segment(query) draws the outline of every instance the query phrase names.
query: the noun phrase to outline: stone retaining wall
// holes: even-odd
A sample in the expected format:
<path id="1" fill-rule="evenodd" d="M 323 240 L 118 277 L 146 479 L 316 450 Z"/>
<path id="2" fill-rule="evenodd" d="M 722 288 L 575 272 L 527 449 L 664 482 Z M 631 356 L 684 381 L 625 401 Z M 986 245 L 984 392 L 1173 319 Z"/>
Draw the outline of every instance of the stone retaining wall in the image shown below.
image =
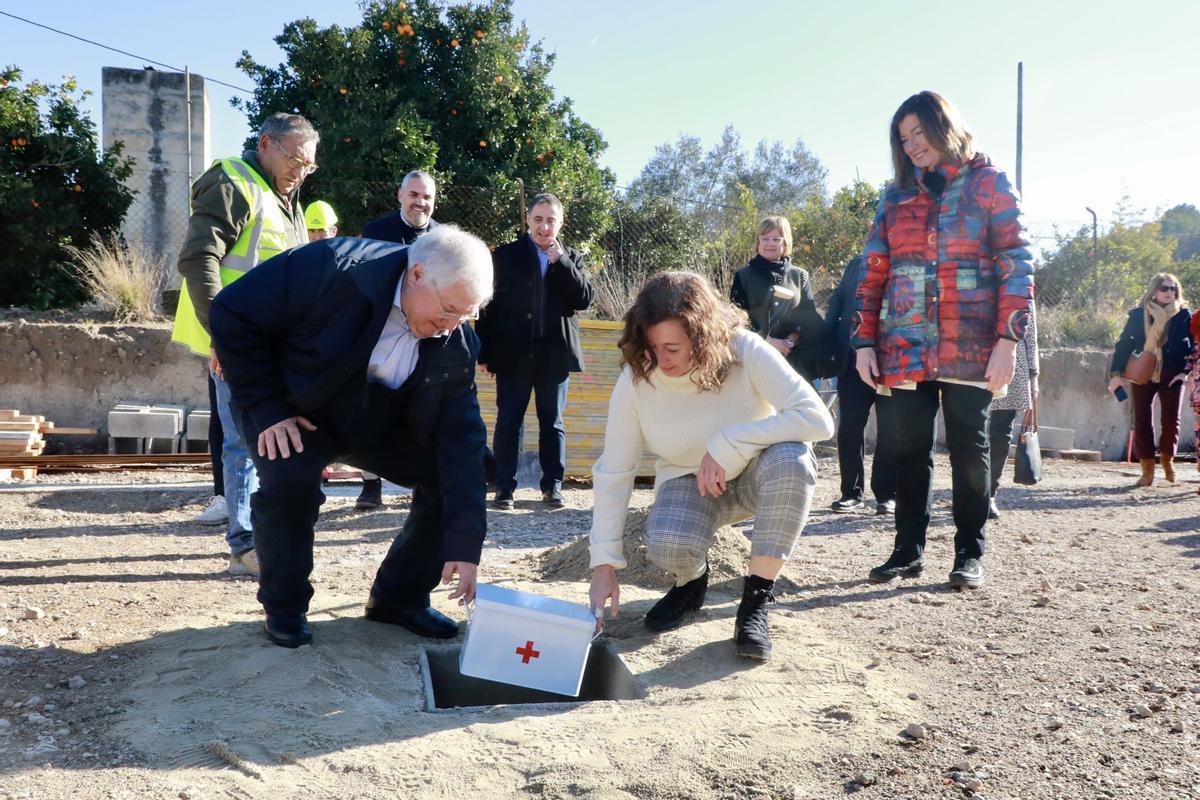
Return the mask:
<path id="1" fill-rule="evenodd" d="M 23 412 L 40 414 L 62 426 L 94 427 L 104 431 L 108 411 L 119 401 L 139 401 L 207 408 L 205 361 L 170 343 L 168 326 L 122 326 L 106 324 L 31 322 L 0 322 L 0 408 L 20 408 Z M 1101 451 L 1105 460 L 1119 460 L 1125 457 L 1129 427 L 1129 403 L 1119 404 L 1104 391 L 1109 353 L 1101 350 L 1051 349 L 1042 351 L 1040 420 L 1044 425 L 1076 429 L 1075 447 Z M 616 374 L 615 323 L 583 321 L 583 332 L 589 372 L 573 378 L 566 422 L 571 473 L 585 475 L 602 443 L 604 403 Z M 1184 450 L 1195 448 L 1193 414 L 1185 401 L 1181 439 Z M 485 416 L 492 420 L 494 399 L 489 380 L 480 380 Z M 527 425 L 526 442 L 536 443 L 536 432 Z"/>

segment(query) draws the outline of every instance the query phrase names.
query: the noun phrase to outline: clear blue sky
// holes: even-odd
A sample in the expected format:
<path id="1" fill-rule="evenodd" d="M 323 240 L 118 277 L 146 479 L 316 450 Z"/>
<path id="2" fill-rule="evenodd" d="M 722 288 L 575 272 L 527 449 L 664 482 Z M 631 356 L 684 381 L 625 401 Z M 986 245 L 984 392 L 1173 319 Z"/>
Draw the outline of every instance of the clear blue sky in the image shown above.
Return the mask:
<path id="1" fill-rule="evenodd" d="M 601 130 L 610 146 L 603 160 L 625 184 L 635 176 L 657 146 L 687 132 L 711 145 L 727 123 L 734 123 L 748 149 L 763 138 L 791 141 L 800 136 L 829 169 L 831 190 L 860 177 L 877 183 L 890 174 L 886 124 L 903 98 L 924 87 L 939 91 L 960 106 L 981 148 L 1011 174 L 1014 167 L 1016 63 L 1025 62 L 1025 143 L 1024 184 L 1027 218 L 1035 234 L 1048 234 L 1050 222 L 1083 224 L 1090 204 L 1106 223 L 1122 194 L 1150 212 L 1186 201 L 1200 206 L 1200 60 L 1195 39 L 1200 27 L 1200 3 L 1195 0 L 953 2 L 949 0 L 834 2 L 769 0 L 740 4 L 702 0 L 692 2 L 516 0 L 515 12 L 559 59 L 551 78 L 560 95 L 571 96 L 581 117 Z M 311 16 L 321 24 L 354 24 L 361 16 L 354 0 L 297 0 L 293 2 L 104 3 L 64 0 L 43 4 L 0 0 L 1 9 L 219 80 L 249 86 L 233 64 L 244 48 L 262 63 L 281 59 L 272 39 L 288 20 Z M 0 62 L 21 66 L 27 78 L 56 81 L 67 73 L 98 94 L 102 65 L 138 67 L 143 64 L 0 16 Z M 213 155 L 235 152 L 248 132 L 243 117 L 228 107 L 230 90 L 211 84 Z M 94 118 L 99 122 L 99 98 L 93 98 Z"/>

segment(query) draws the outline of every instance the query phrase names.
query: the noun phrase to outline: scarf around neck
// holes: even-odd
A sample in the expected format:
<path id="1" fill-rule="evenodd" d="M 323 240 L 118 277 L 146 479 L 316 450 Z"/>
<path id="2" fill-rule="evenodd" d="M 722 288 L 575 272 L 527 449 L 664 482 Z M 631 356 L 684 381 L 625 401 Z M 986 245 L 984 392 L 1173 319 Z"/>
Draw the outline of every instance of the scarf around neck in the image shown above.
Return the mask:
<path id="1" fill-rule="evenodd" d="M 1143 305 L 1144 313 L 1145 337 L 1144 351 L 1153 353 L 1156 358 L 1155 368 L 1152 380 L 1157 383 L 1160 379 L 1163 359 L 1162 350 L 1166 336 L 1168 323 L 1181 309 L 1181 302 L 1177 298 L 1170 303 L 1163 306 L 1151 299 Z"/>

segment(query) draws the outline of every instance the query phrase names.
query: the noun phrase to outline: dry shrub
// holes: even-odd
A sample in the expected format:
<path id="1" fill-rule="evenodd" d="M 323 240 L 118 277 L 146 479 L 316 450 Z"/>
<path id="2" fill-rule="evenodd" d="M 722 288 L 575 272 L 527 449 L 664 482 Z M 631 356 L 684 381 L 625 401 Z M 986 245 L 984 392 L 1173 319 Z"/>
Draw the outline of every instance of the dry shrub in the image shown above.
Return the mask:
<path id="1" fill-rule="evenodd" d="M 105 237 L 92 232 L 89 244 L 82 248 L 70 246 L 66 248 L 74 263 L 75 270 L 82 283 L 100 307 L 111 313 L 116 320 L 124 322 L 142 322 L 151 321 L 159 317 L 160 300 L 168 275 L 166 258 L 152 252 L 141 243 L 125 243 L 115 234 Z"/>
<path id="2" fill-rule="evenodd" d="M 1038 304 L 1037 311 L 1038 346 L 1049 347 L 1089 346 L 1103 348 L 1111 348 L 1124 324 L 1128 309 L 1117 300 L 1108 299 L 1096 305 L 1088 303 L 1066 303 L 1050 306 Z"/>

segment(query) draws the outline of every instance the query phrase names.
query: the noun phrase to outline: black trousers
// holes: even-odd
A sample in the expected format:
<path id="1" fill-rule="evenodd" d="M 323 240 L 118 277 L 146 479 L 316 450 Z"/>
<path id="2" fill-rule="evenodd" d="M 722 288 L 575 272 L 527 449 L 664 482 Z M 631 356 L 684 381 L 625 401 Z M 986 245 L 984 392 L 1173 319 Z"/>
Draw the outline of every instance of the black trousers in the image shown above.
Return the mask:
<path id="1" fill-rule="evenodd" d="M 569 372 L 555 363 L 558 359 L 547 349 L 538 347 L 534 358 L 496 373 L 497 415 L 493 439 L 493 449 L 497 465 L 496 487 L 498 491 L 511 493 L 516 489 L 520 441 L 525 414 L 532 394 L 534 398 L 539 430 L 539 460 L 541 471 L 540 487 L 543 492 L 560 489 L 565 475 L 566 448 L 563 415 L 568 390 Z"/>
<path id="2" fill-rule="evenodd" d="M 210 416 L 208 440 L 212 467 L 214 488 L 213 495 L 218 496 L 224 496 L 223 449 L 223 428 L 217 408 L 216 385 L 211 373 L 206 369 L 209 401 Z"/>
<path id="3" fill-rule="evenodd" d="M 307 612 L 313 589 L 309 579 L 313 568 L 314 526 L 325 498 L 321 488 L 321 471 L 333 461 L 351 464 L 413 489 L 412 501 L 406 521 L 378 569 L 371 592 L 378 605 L 394 608 L 423 608 L 429 606 L 429 593 L 438 583 L 443 565 L 442 501 L 434 454 L 419 445 L 404 421 L 404 392 L 357 381 L 310 418 L 319 430 L 302 432 L 303 452 L 292 452 L 291 457 L 270 460 L 257 454 L 258 429 L 247 413 L 237 415 L 258 473 L 260 489 L 251 496 L 251 517 L 260 567 L 258 599 L 268 614 L 289 615 Z"/>
<path id="4" fill-rule="evenodd" d="M 877 503 L 895 499 L 897 488 L 896 455 L 896 424 L 891 398 L 880 394 L 863 382 L 855 369 L 849 368 L 839 377 L 837 389 L 840 412 L 837 439 L 838 454 L 841 482 L 841 497 L 863 498 L 865 486 L 865 428 L 873 405 L 876 411 L 876 444 L 870 479 L 871 490 Z"/>
<path id="5" fill-rule="evenodd" d="M 985 388 L 932 381 L 918 383 L 914 390 L 893 390 L 892 396 L 897 428 L 898 491 L 896 501 L 896 550 L 913 558 L 923 554 L 932 505 L 933 456 L 936 418 L 940 404 L 945 419 L 947 444 L 951 459 L 953 516 L 956 528 L 955 541 L 956 556 L 980 558 L 983 554 L 989 501 L 990 473 L 988 433 L 988 411 L 992 396 Z"/>
<path id="6" fill-rule="evenodd" d="M 989 414 L 989 440 L 990 462 L 990 495 L 994 497 L 999 487 L 1000 480 L 1007 461 L 1009 451 L 1012 441 L 1012 428 L 1018 410 L 992 410 Z"/>

